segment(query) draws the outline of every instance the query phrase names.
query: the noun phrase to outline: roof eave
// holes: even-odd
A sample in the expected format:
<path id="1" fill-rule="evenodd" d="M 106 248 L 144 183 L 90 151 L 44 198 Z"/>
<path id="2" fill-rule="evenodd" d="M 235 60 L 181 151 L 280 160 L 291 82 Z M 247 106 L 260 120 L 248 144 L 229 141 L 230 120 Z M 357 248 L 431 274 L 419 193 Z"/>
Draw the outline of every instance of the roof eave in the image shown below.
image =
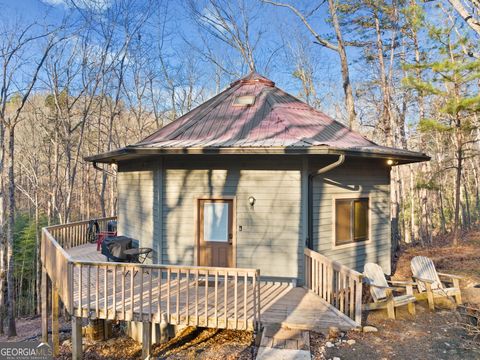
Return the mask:
<path id="1" fill-rule="evenodd" d="M 180 148 L 145 148 L 128 146 L 117 150 L 85 157 L 84 160 L 91 162 L 106 163 L 114 163 L 131 158 L 159 155 L 179 155 L 186 154 L 197 155 L 236 154 L 279 155 L 283 154 L 288 155 L 335 155 L 344 154 L 348 156 L 372 158 L 379 158 L 395 160 L 399 164 L 427 161 L 431 158 L 424 154 L 416 152 L 400 153 L 382 151 L 355 149 L 349 149 L 335 148 L 327 146 L 303 147 L 224 147 L 202 147 Z"/>

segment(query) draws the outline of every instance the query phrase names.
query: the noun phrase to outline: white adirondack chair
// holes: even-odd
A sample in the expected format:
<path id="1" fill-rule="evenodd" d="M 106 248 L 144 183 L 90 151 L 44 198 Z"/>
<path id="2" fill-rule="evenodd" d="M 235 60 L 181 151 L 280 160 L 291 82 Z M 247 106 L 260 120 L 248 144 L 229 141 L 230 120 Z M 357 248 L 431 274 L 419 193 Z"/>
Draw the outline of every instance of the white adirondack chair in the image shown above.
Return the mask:
<path id="1" fill-rule="evenodd" d="M 370 287 L 370 291 L 374 301 L 374 303 L 364 304 L 364 310 L 387 309 L 388 318 L 395 319 L 395 308 L 406 305 L 408 306 L 408 310 L 411 315 L 415 316 L 415 304 L 416 299 L 413 293 L 413 287 L 415 283 L 408 281 L 387 281 L 382 269 L 378 264 L 372 263 L 367 263 L 364 267 L 364 280 Z M 394 291 L 407 293 L 400 295 L 393 295 Z"/>
<path id="2" fill-rule="evenodd" d="M 462 277 L 450 274 L 438 273 L 435 268 L 433 261 L 430 258 L 422 256 L 416 256 L 411 261 L 411 268 L 413 275 L 413 277 L 416 281 L 418 290 L 418 294 L 415 295 L 418 300 L 428 299 L 429 309 L 434 310 L 434 298 L 454 296 L 457 304 L 462 304 L 461 293 L 459 283 L 459 281 Z M 453 287 L 445 287 L 439 277 L 450 279 L 453 284 Z"/>

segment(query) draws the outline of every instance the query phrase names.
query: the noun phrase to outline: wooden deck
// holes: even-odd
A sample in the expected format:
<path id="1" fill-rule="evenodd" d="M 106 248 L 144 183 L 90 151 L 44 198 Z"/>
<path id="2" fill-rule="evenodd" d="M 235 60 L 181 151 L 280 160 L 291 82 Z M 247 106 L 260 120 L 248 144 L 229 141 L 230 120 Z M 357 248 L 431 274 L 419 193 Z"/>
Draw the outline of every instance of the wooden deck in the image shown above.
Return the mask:
<path id="1" fill-rule="evenodd" d="M 293 287 L 288 283 L 261 279 L 259 269 L 227 268 L 155 264 L 136 264 L 107 262 L 105 258 L 96 251 L 96 245 L 87 243 L 86 231 L 89 225 L 89 220 L 43 228 L 41 242 L 42 284 L 51 282 L 51 286 L 42 285 L 42 341 L 47 343 L 49 339 L 49 303 L 51 307 L 51 327 L 53 355 L 58 356 L 60 347 L 59 324 L 59 301 L 63 303 L 65 309 L 72 317 L 72 357 L 76 360 L 82 359 L 82 318 L 133 321 L 140 321 L 142 332 L 142 358 L 148 358 L 151 350 L 151 332 L 153 323 L 258 331 L 264 326 L 323 331 L 334 325 L 343 330 L 361 325 L 362 275 L 323 255 L 308 249 L 304 249 L 304 288 Z M 106 231 L 108 222 L 115 218 L 103 218 L 98 220 L 99 231 Z"/>
<path id="2" fill-rule="evenodd" d="M 208 274 L 191 270 L 180 271 L 179 275 L 174 269 L 166 272 L 153 269 L 140 270 L 130 269 L 128 265 L 119 266 L 89 266 L 73 265 L 73 308 L 82 310 L 80 316 L 92 318 L 114 318 L 122 320 L 161 322 L 164 317 L 168 323 L 223 328 L 253 330 L 255 326 L 255 288 L 247 285 L 251 280 L 241 273 L 237 274 L 234 281 L 221 281 L 226 272 Z M 343 329 L 349 329 L 356 326 L 354 321 L 329 304 L 319 296 L 303 288 L 293 287 L 288 283 L 269 281 L 259 281 L 260 315 L 262 325 L 278 325 L 289 328 L 322 331 L 333 325 Z M 67 249 L 67 252 L 76 263 L 92 262 L 105 264 L 106 258 L 96 251 L 96 244 L 85 244 Z"/>

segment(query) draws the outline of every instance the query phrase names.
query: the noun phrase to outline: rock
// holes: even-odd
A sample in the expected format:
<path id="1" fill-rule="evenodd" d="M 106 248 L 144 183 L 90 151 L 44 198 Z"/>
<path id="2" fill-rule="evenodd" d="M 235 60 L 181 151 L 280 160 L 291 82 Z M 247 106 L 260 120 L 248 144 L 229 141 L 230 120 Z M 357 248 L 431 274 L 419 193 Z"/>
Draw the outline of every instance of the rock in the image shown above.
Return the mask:
<path id="1" fill-rule="evenodd" d="M 332 343 L 333 342 L 327 341 L 325 345 L 328 349 L 329 348 L 336 346 Z"/>
<path id="2" fill-rule="evenodd" d="M 69 339 L 67 340 L 66 340 L 62 342 L 62 346 L 66 346 L 67 347 L 71 346 L 71 340 Z"/>
<path id="3" fill-rule="evenodd" d="M 378 332 L 378 329 L 376 327 L 372 326 L 364 326 L 363 328 L 363 332 L 367 333 L 372 332 Z"/>
<path id="4" fill-rule="evenodd" d="M 348 341 L 347 339 L 347 344 L 349 345 L 353 345 L 357 342 L 353 339 L 349 339 Z"/>
<path id="5" fill-rule="evenodd" d="M 338 357 L 333 357 L 333 360 L 342 360 Z"/>
<path id="6" fill-rule="evenodd" d="M 340 346 L 342 342 L 340 341 L 336 342 L 335 341 L 335 346 Z"/>
<path id="7" fill-rule="evenodd" d="M 331 339 L 335 339 L 341 336 L 339 335 L 341 334 L 339 328 L 337 327 L 331 326 L 333 327 L 329 327 L 328 334 L 328 338 Z"/>

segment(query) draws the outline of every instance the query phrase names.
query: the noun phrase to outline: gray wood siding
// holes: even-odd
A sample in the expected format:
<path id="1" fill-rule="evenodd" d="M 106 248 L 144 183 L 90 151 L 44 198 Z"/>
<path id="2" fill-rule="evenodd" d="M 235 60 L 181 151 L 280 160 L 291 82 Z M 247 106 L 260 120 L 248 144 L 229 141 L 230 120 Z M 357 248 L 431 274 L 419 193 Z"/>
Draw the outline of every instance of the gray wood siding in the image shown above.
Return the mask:
<path id="1" fill-rule="evenodd" d="M 163 195 L 163 219 L 164 225 L 162 262 L 174 264 L 194 264 L 196 259 L 195 236 L 195 216 L 196 199 L 200 197 L 236 196 L 236 267 L 259 268 L 263 276 L 298 278 L 302 271 L 303 242 L 300 242 L 301 232 L 301 201 L 300 164 L 287 161 L 282 164 L 253 160 L 247 165 L 233 160 L 224 162 L 224 167 L 212 160 L 200 163 L 191 162 L 167 161 L 165 165 Z M 254 196 L 257 200 L 253 209 L 248 203 L 249 196 Z M 273 166 L 284 170 L 263 170 Z M 240 225 L 243 231 L 238 231 Z"/>
<path id="2" fill-rule="evenodd" d="M 117 176 L 118 196 L 118 233 L 135 239 L 139 241 L 140 246 L 154 248 L 153 261 L 157 261 L 160 250 L 160 242 L 155 241 L 156 236 L 155 229 L 157 225 L 156 218 L 158 214 L 158 196 L 159 192 L 157 186 L 159 171 L 158 163 L 144 162 L 140 162 L 135 164 L 119 164 L 119 171 Z"/>
<path id="3" fill-rule="evenodd" d="M 390 191 L 390 169 L 381 161 L 356 159 L 358 160 L 347 159 L 342 166 L 314 179 L 313 186 L 313 249 L 349 267 L 362 272 L 364 264 L 368 262 L 375 262 L 382 266 L 385 273 L 389 274 L 391 270 L 391 258 Z M 364 196 L 370 198 L 370 240 L 366 243 L 360 243 L 339 247 L 334 247 L 334 198 L 339 197 L 350 197 Z M 323 166 L 319 163 L 317 168 Z"/>
<path id="4" fill-rule="evenodd" d="M 118 201 L 119 233 L 140 240 L 140 245 L 154 248 L 154 261 L 169 264 L 194 265 L 196 260 L 195 217 L 196 199 L 200 197 L 236 196 L 236 230 L 237 246 L 236 267 L 259 268 L 263 276 L 297 278 L 301 281 L 303 274 L 303 251 L 306 233 L 306 214 L 302 219 L 306 203 L 305 178 L 307 173 L 334 161 L 336 157 L 310 158 L 308 164 L 300 157 L 267 157 L 235 157 L 221 158 L 212 156 L 184 157 L 162 157 L 154 160 L 120 163 L 118 178 Z M 379 263 L 386 273 L 390 273 L 390 234 L 389 203 L 390 191 L 389 168 L 378 160 L 348 159 L 341 167 L 316 178 L 313 183 L 313 249 L 362 272 L 364 263 L 371 261 Z M 350 247 L 333 248 L 333 198 L 347 194 L 369 196 L 371 208 L 370 216 L 371 242 Z M 256 204 L 252 209 L 248 203 L 248 196 L 256 197 Z"/>

